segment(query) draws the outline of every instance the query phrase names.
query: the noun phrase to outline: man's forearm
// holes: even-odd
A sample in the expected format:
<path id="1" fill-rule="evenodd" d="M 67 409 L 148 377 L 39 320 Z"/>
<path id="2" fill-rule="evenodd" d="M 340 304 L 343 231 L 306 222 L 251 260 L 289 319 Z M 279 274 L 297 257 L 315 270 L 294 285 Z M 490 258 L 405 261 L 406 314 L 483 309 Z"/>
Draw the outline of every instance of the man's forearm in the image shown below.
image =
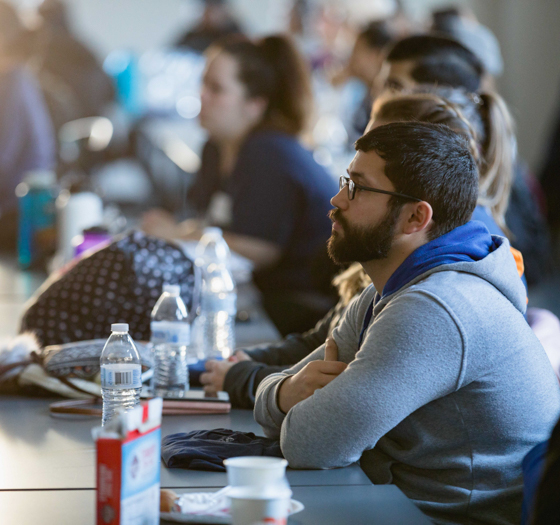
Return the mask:
<path id="1" fill-rule="evenodd" d="M 254 412 L 254 418 L 262 427 L 266 436 L 270 438 L 279 438 L 282 425 L 285 415 L 280 409 L 277 403 L 277 398 L 279 389 L 283 381 L 289 377 L 288 373 L 284 372 L 267 376 L 258 387 L 256 398 Z"/>

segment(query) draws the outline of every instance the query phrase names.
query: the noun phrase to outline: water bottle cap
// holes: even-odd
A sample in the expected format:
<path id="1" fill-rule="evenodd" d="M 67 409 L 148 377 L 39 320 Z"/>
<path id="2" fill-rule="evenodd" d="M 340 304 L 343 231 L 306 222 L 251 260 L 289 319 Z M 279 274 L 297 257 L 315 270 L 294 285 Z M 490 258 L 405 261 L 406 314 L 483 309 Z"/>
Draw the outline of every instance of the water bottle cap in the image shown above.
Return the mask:
<path id="1" fill-rule="evenodd" d="M 221 228 L 217 227 L 205 227 L 203 231 L 203 235 L 209 234 L 212 235 L 217 235 L 222 236 L 223 234 L 223 232 Z"/>
<path id="2" fill-rule="evenodd" d="M 124 332 L 128 333 L 129 329 L 129 325 L 126 323 L 113 323 L 111 326 L 111 331 L 114 332 Z"/>
<path id="3" fill-rule="evenodd" d="M 25 175 L 24 180 L 29 186 L 37 188 L 45 189 L 50 187 L 56 184 L 56 175 L 54 171 L 50 170 L 34 170 L 28 171 Z"/>
<path id="4" fill-rule="evenodd" d="M 181 291 L 180 285 L 176 284 L 164 284 L 163 287 L 163 292 L 168 293 L 175 296 L 180 295 L 180 291 Z"/>

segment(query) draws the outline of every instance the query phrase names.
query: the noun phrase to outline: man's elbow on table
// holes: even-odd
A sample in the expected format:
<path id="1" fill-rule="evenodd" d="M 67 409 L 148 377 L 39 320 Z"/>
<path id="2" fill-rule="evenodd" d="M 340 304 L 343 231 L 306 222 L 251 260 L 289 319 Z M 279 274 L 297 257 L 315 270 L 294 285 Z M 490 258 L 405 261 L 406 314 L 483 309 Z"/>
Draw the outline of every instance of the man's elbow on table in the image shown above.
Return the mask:
<path id="1" fill-rule="evenodd" d="M 281 450 L 290 468 L 297 469 L 330 469 L 347 467 L 356 461 L 354 459 L 346 457 L 342 451 L 332 447 L 328 440 L 312 442 L 307 443 L 297 438 L 297 436 L 292 437 L 288 435 L 283 430 L 281 438 Z"/>

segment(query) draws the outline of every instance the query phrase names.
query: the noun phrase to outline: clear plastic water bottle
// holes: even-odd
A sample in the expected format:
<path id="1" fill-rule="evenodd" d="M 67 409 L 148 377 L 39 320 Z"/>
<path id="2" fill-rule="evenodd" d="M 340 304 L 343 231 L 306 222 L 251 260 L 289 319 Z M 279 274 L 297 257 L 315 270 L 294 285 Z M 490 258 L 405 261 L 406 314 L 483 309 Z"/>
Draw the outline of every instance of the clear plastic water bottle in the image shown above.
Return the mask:
<path id="1" fill-rule="evenodd" d="M 162 294 L 153 309 L 151 316 L 151 340 L 154 359 L 154 373 L 152 387 L 155 395 L 159 397 L 172 397 L 179 398 L 184 396 L 189 387 L 188 364 L 198 361 L 198 356 L 190 356 L 190 338 L 191 334 L 187 308 L 180 295 L 180 285 L 164 284 Z"/>
<path id="2" fill-rule="evenodd" d="M 103 409 L 102 426 L 106 425 L 114 416 L 117 409 L 121 408 L 127 411 L 138 405 L 142 388 L 141 377 L 141 366 L 139 354 L 132 339 L 128 334 L 129 326 L 125 323 L 116 323 L 111 325 L 112 332 L 103 349 L 100 360 L 102 397 L 103 401 Z"/>
<path id="3" fill-rule="evenodd" d="M 202 290 L 200 315 L 198 321 L 199 337 L 198 341 L 205 359 L 226 359 L 231 356 L 235 346 L 235 320 L 237 308 L 237 293 L 234 281 L 226 265 L 222 263 L 210 263 L 204 270 Z"/>
<path id="4" fill-rule="evenodd" d="M 223 239 L 222 230 L 217 227 L 206 227 L 195 251 L 195 263 L 204 270 L 211 263 L 221 263 L 229 265 L 230 258 L 231 256 L 229 248 L 225 240 Z"/>

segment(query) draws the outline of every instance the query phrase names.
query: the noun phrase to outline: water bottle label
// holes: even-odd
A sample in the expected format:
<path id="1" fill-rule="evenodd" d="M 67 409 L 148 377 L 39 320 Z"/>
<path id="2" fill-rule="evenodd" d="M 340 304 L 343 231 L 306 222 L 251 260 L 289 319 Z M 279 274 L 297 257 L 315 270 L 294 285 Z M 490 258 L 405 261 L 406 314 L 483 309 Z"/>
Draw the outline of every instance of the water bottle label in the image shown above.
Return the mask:
<path id="1" fill-rule="evenodd" d="M 117 364 L 101 365 L 101 388 L 119 389 L 141 388 L 141 365 L 137 364 L 130 364 L 125 363 L 121 364 Z"/>
<path id="2" fill-rule="evenodd" d="M 155 345 L 160 344 L 171 343 L 189 345 L 190 343 L 190 324 L 183 322 L 161 321 L 151 321 L 151 343 Z"/>

